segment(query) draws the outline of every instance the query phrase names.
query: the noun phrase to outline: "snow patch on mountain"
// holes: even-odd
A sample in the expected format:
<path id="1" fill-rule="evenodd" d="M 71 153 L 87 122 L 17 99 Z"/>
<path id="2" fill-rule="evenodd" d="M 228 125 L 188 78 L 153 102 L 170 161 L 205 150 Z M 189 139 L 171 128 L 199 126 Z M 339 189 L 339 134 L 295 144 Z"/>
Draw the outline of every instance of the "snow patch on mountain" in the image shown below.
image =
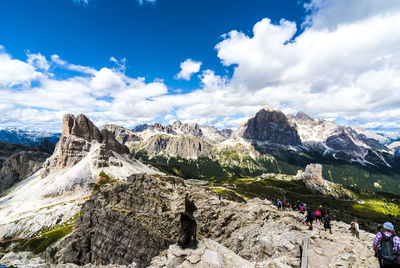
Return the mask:
<path id="1" fill-rule="evenodd" d="M 82 203 L 91 192 L 90 183 L 93 183 L 102 170 L 113 179 L 124 181 L 130 175 L 139 173 L 156 174 L 161 174 L 159 171 L 136 160 L 130 159 L 128 155 L 121 155 L 111 151 L 112 156 L 108 160 L 109 166 L 99 167 L 95 164 L 101 156 L 101 144 L 94 140 L 89 153 L 80 161 L 76 165 L 62 169 L 56 169 L 48 171 L 48 175 L 43 178 L 39 175 L 44 172 L 47 172 L 42 169 L 17 185 L 2 197 L 0 199 L 0 237 L 20 236 L 25 237 L 31 236 L 43 228 L 49 227 L 55 224 L 64 222 L 73 217 L 79 210 L 78 205 Z"/>

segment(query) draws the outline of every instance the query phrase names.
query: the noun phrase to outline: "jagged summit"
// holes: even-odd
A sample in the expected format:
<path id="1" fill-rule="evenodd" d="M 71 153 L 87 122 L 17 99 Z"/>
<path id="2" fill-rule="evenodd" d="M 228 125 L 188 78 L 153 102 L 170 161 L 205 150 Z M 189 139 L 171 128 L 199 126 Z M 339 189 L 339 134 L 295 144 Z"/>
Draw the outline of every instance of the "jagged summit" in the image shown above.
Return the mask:
<path id="1" fill-rule="evenodd" d="M 76 117 L 70 113 L 63 116 L 62 135 L 59 142 L 53 157 L 57 159 L 56 162 L 57 162 L 56 166 L 59 168 L 63 168 L 68 166 L 72 166 L 79 162 L 90 150 L 93 140 L 104 145 L 104 149 L 113 151 L 120 154 L 128 153 L 129 151 L 127 147 L 117 141 L 114 135 L 104 128 L 100 131 L 84 114 L 80 114 Z"/>
<path id="2" fill-rule="evenodd" d="M 101 143 L 102 139 L 99 129 L 83 114 L 79 114 L 76 118 L 73 114 L 65 114 L 63 118 L 62 131 L 63 136 L 69 135 L 73 135 L 84 139 L 89 141 L 96 140 Z"/>
<path id="3" fill-rule="evenodd" d="M 268 112 L 271 112 L 278 111 L 278 110 L 271 106 L 267 106 L 269 105 L 265 106 L 264 105 L 263 109 Z"/>
<path id="4" fill-rule="evenodd" d="M 281 111 L 268 107 L 262 109 L 252 118 L 247 121 L 239 130 L 240 135 L 244 138 L 250 140 L 254 140 L 262 142 L 268 141 L 268 142 L 287 145 L 301 145 L 301 141 L 295 126 L 290 123 L 288 119 Z"/>
<path id="5" fill-rule="evenodd" d="M 301 111 L 299 111 L 295 116 L 294 118 L 297 120 L 302 121 L 315 121 L 315 119 L 311 117 L 307 114 Z"/>

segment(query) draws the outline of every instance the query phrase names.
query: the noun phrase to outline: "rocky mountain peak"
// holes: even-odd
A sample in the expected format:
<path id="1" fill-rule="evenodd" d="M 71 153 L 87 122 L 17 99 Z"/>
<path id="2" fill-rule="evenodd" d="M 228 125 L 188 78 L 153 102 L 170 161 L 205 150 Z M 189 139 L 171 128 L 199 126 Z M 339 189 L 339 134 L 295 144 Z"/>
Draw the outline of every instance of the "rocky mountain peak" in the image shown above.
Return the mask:
<path id="1" fill-rule="evenodd" d="M 196 137 L 200 138 L 199 137 L 203 136 L 202 130 L 201 130 L 200 126 L 196 123 L 182 123 L 182 122 L 178 120 L 177 122 L 176 120 L 172 126 L 172 128 L 176 133 L 180 134 L 178 133 L 189 135 Z"/>
<path id="2" fill-rule="evenodd" d="M 178 127 L 182 126 L 182 122 L 179 120 L 178 120 L 173 123 L 173 127 Z"/>
<path id="3" fill-rule="evenodd" d="M 315 121 L 315 119 L 314 119 L 307 114 L 301 111 L 300 111 L 295 115 L 294 119 L 295 117 L 295 120 L 300 121 Z"/>
<path id="4" fill-rule="evenodd" d="M 54 167 L 61 168 L 74 166 L 76 164 L 84 157 L 85 157 L 90 150 L 93 141 L 104 144 L 104 148 L 121 154 L 129 152 L 128 148 L 116 140 L 115 134 L 116 133 L 105 128 L 100 131 L 84 114 L 80 114 L 76 117 L 70 113 L 63 116 L 63 122 L 62 135 L 53 156 L 46 161 L 44 165 L 46 167 Z"/>
<path id="5" fill-rule="evenodd" d="M 268 112 L 270 112 L 279 111 L 274 108 L 275 107 L 270 106 L 264 106 L 263 109 Z"/>
<path id="6" fill-rule="evenodd" d="M 80 114 L 76 117 L 71 114 L 65 114 L 63 120 L 62 135 L 73 135 L 84 139 L 89 141 L 96 140 L 100 143 L 102 141 L 101 134 L 99 130 L 84 114 Z"/>
<path id="7" fill-rule="evenodd" d="M 261 142 L 268 141 L 273 143 L 289 145 L 301 145 L 301 141 L 295 126 L 290 123 L 288 119 L 281 111 L 268 107 L 268 109 L 264 108 L 257 112 L 255 116 L 247 121 L 243 127 L 242 137 L 246 139 L 256 140 Z"/>

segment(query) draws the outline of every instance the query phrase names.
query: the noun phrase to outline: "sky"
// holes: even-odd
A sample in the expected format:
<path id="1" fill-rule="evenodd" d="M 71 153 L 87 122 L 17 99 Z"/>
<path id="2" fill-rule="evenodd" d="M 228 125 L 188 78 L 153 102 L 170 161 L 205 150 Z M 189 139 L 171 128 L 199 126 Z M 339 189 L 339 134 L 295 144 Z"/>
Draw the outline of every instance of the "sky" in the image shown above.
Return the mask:
<path id="1" fill-rule="evenodd" d="M 265 106 L 272 106 L 287 114 L 302 111 L 314 117 L 332 120 L 338 123 L 378 130 L 400 131 L 400 1 L 394 0 L 196 0 L 0 0 L 0 128 L 13 127 L 53 131 L 60 131 L 62 118 L 65 113 L 84 113 L 99 127 L 109 122 L 129 128 L 145 123 L 161 122 L 167 124 L 177 120 L 234 129 Z"/>

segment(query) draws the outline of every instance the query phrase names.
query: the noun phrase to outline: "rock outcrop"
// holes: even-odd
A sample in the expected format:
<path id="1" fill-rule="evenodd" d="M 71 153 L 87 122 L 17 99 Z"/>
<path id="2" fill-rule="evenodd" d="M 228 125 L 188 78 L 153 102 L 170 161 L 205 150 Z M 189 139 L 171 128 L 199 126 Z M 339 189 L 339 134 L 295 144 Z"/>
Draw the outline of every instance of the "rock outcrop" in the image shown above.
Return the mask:
<path id="1" fill-rule="evenodd" d="M 102 143 L 104 148 L 115 152 L 119 154 L 129 153 L 128 148 L 119 142 L 117 140 L 113 132 L 111 132 L 104 128 L 101 132 L 85 115 L 81 114 L 76 117 L 70 114 L 66 114 L 63 118 L 63 124 L 62 135 L 58 144 L 57 145 L 52 157 L 45 162 L 44 167 L 46 169 L 71 167 L 78 163 L 81 159 L 87 155 L 93 143 L 93 142 Z"/>
<path id="2" fill-rule="evenodd" d="M 197 249 L 181 249 L 177 244 L 171 245 L 167 251 L 162 256 L 158 256 L 153 259 L 149 268 L 167 268 L 171 267 L 178 268 L 187 268 L 206 267 L 215 268 L 230 267 L 251 268 L 255 268 L 255 263 L 252 263 L 240 257 L 227 248 L 210 239 L 204 239 L 199 241 Z"/>
<path id="3" fill-rule="evenodd" d="M 113 125 L 109 124 L 102 127 L 101 132 L 105 129 L 109 131 L 116 139 L 119 143 L 128 147 L 129 148 L 135 144 L 137 142 L 141 140 L 142 139 L 138 136 L 132 131 L 128 129 L 115 125 Z"/>
<path id="4" fill-rule="evenodd" d="M 201 130 L 200 126 L 196 123 L 182 123 L 182 122 L 178 120 L 173 123 L 172 128 L 177 134 L 181 134 L 193 136 L 199 138 L 203 136 L 202 130 Z"/>
<path id="5" fill-rule="evenodd" d="M 353 193 L 342 186 L 341 185 L 324 180 L 322 173 L 322 164 L 310 164 L 306 166 L 305 172 L 298 170 L 297 175 L 293 178 L 296 180 L 303 180 L 303 181 L 308 189 L 317 194 L 329 195 L 334 197 L 338 199 L 346 199 L 357 200 Z"/>
<path id="6" fill-rule="evenodd" d="M 240 136 L 244 138 L 249 140 L 253 140 L 261 142 L 269 142 L 278 144 L 291 145 L 301 145 L 301 141 L 296 129 L 296 126 L 291 124 L 286 116 L 280 111 L 276 110 L 272 108 L 267 107 L 257 112 L 253 118 L 249 119 L 245 124 L 240 127 L 238 131 Z"/>
<path id="7" fill-rule="evenodd" d="M 112 186 L 94 194 L 82 207 L 82 215 L 78 218 L 74 232 L 65 239 L 47 249 L 47 257 L 58 263 L 73 261 L 77 264 L 82 265 L 90 262 L 98 265 L 111 263 L 127 265 L 133 261 L 140 267 L 145 267 L 151 264 L 155 267 L 192 267 L 203 261 L 208 262 L 203 257 L 207 248 L 211 251 L 206 256 L 208 260 L 213 259 L 216 266 L 203 266 L 207 267 L 238 267 L 225 265 L 232 264 L 226 259 L 230 256 L 239 263 L 257 267 L 298 267 L 300 263 L 300 246 L 309 228 L 302 222 L 304 215 L 292 211 L 280 212 L 268 201 L 255 198 L 243 204 L 225 200 L 219 201 L 216 195 L 196 186 L 187 186 L 181 178 L 160 176 L 136 175 L 129 178 L 127 182 Z M 312 232 L 310 244 L 311 254 L 316 260 L 315 265 L 310 263 L 311 268 L 328 267 L 329 261 L 334 261 L 334 257 L 350 254 L 351 258 L 337 260 L 345 265 L 356 264 L 350 267 L 375 267 L 376 261 L 368 257 L 374 253 L 368 250 L 373 238 L 372 234 L 361 231 L 359 243 L 350 235 L 348 224 L 332 222 L 334 235 L 326 234 L 318 223 Z M 198 228 L 198 238 L 201 242 L 197 251 L 186 254 L 175 246 L 179 235 L 179 212 L 184 211 L 184 193 L 188 193 L 198 209 L 194 214 Z M 341 247 L 333 246 L 337 242 Z M 321 266 L 321 259 L 325 264 Z"/>
<path id="8" fill-rule="evenodd" d="M 41 268 L 98 268 L 137 268 L 135 263 L 128 265 L 118 265 L 114 264 L 104 265 L 100 265 L 88 264 L 83 266 L 79 266 L 75 264 L 71 263 L 55 265 L 50 263 L 39 256 L 35 255 L 30 252 L 9 252 L 0 258 L 0 264 L 9 267 L 18 267 Z"/>
<path id="9" fill-rule="evenodd" d="M 325 185 L 325 181 L 322 175 L 322 165 L 320 164 L 308 164 L 304 172 L 300 170 L 299 170 L 297 175 L 298 179 L 302 179 L 303 180 L 308 184 L 314 184 L 318 186 L 323 186 Z"/>
<path id="10" fill-rule="evenodd" d="M 4 191 L 12 186 L 16 183 L 28 177 L 41 168 L 43 163 L 47 159 L 48 155 L 39 151 L 22 151 L 12 155 L 6 160 L 2 166 L 0 173 L 0 193 L 4 192 Z"/>
<path id="11" fill-rule="evenodd" d="M 200 156 L 205 156 L 213 158 L 213 146 L 205 140 L 197 138 L 192 136 L 188 136 L 184 135 L 176 137 L 165 135 L 154 135 L 148 139 L 145 143 L 140 144 L 135 150 L 145 150 L 149 156 L 154 156 L 160 154 L 167 156 L 172 156 L 176 157 L 178 156 L 186 158 L 196 158 Z"/>
<path id="12" fill-rule="evenodd" d="M 82 138 L 88 141 L 97 140 L 98 142 L 102 142 L 102 138 L 99 130 L 84 114 L 80 114 L 76 117 L 71 114 L 67 114 L 63 116 L 62 133 L 63 136 L 71 135 Z"/>
<path id="13" fill-rule="evenodd" d="M 16 183 L 26 178 L 30 175 L 37 171 L 42 165 L 48 156 L 47 154 L 43 152 L 38 150 L 34 147 L 30 147 L 21 145 L 2 142 L 0 142 L 0 193 L 4 192 L 7 189 Z"/>

